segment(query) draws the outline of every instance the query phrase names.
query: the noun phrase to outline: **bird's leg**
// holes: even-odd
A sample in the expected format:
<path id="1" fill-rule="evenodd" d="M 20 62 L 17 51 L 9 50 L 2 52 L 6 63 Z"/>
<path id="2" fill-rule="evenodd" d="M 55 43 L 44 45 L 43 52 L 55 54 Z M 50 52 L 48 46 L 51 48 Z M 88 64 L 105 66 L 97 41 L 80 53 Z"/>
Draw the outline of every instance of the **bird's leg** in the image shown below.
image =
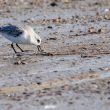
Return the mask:
<path id="1" fill-rule="evenodd" d="M 22 50 L 20 46 L 16 43 L 16 46 L 22 51 L 20 52 L 24 52 L 24 50 Z"/>
<path id="2" fill-rule="evenodd" d="M 13 44 L 12 42 L 11 46 L 15 53 L 17 53 L 17 51 L 15 49 L 13 45 Z"/>

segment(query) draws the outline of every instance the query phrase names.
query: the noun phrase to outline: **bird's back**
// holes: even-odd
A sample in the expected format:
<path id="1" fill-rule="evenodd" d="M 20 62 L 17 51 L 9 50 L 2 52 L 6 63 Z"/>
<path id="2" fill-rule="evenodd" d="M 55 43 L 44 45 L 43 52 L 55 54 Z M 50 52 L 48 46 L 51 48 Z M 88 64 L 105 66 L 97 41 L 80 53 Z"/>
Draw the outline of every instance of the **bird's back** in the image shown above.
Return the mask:
<path id="1" fill-rule="evenodd" d="M 18 27 L 14 25 L 9 25 L 1 27 L 0 28 L 0 33 L 5 34 L 10 36 L 17 37 L 23 33 L 23 31 Z"/>

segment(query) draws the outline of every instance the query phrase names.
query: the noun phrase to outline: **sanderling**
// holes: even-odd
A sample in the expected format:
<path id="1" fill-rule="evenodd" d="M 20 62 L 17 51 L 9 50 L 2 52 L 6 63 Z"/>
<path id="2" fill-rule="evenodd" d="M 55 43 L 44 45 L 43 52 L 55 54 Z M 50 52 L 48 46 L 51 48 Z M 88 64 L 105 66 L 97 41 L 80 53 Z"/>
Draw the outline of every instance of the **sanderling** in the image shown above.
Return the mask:
<path id="1" fill-rule="evenodd" d="M 0 27 L 0 33 L 6 38 L 12 42 L 11 46 L 16 54 L 17 52 L 15 49 L 13 44 L 15 43 L 18 48 L 23 52 L 23 51 L 18 44 L 33 44 L 37 46 L 38 50 L 38 51 L 42 51 L 40 46 L 41 42 L 41 39 L 39 35 L 35 33 L 33 29 L 29 26 L 26 25 L 20 26 L 9 24 L 8 25 Z"/>

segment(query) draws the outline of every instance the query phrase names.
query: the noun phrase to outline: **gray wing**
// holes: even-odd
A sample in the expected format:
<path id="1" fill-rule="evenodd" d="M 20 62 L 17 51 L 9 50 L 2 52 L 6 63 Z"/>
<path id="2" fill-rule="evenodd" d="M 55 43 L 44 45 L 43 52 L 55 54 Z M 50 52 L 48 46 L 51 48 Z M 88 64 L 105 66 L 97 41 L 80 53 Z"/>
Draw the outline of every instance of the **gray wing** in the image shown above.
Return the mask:
<path id="1" fill-rule="evenodd" d="M 6 25 L 8 26 L 0 27 L 0 32 L 4 34 L 6 34 L 10 36 L 17 37 L 23 33 L 23 30 L 22 30 L 18 27 L 14 25 Z"/>

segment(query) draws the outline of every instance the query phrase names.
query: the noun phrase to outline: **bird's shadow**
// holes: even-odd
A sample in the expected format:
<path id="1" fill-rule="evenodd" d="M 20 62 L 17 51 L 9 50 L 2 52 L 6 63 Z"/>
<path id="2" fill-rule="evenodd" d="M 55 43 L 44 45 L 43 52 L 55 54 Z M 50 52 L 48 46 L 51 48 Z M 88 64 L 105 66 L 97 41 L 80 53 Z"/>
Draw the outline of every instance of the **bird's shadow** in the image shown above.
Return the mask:
<path id="1" fill-rule="evenodd" d="M 36 52 L 31 50 L 27 50 L 24 52 L 18 52 L 15 54 L 16 53 L 11 54 L 3 55 L 0 57 L 4 59 L 3 60 L 10 64 L 19 65 L 23 64 L 27 64 L 31 63 L 38 62 L 41 57 L 46 56 L 52 56 L 54 55 L 48 52 L 43 52 L 45 51 L 41 52 Z"/>
<path id="2" fill-rule="evenodd" d="M 26 50 L 22 52 L 18 52 L 13 55 L 13 56 L 17 56 L 20 57 L 18 56 L 30 55 L 31 56 L 32 55 L 36 55 L 36 52 L 35 52 L 31 50 Z"/>
<path id="3" fill-rule="evenodd" d="M 23 52 L 18 52 L 15 54 L 13 55 L 18 57 L 27 55 L 30 56 L 53 56 L 53 54 L 49 52 L 41 51 L 36 52 L 31 50 L 26 50 Z"/>

